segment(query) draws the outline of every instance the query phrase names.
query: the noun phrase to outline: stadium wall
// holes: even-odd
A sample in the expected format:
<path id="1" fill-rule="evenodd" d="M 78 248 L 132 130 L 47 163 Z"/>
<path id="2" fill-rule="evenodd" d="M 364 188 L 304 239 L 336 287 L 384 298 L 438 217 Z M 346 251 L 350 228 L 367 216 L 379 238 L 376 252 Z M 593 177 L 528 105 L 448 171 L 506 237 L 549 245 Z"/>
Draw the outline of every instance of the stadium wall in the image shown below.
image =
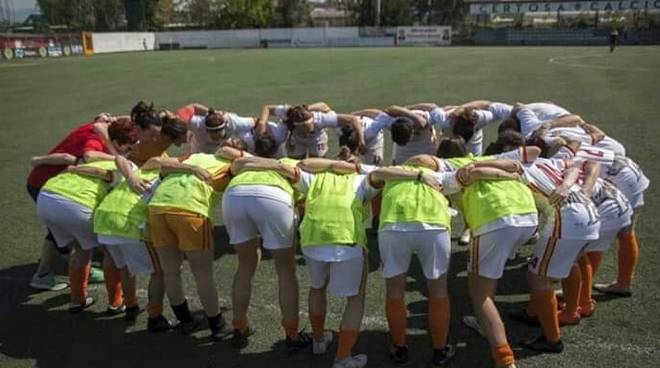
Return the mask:
<path id="1" fill-rule="evenodd" d="M 482 28 L 478 28 L 474 30 L 473 40 L 475 45 L 510 45 L 508 46 L 523 45 L 605 45 L 609 43 L 609 31 L 604 29 L 580 29 L 574 28 L 552 29 L 528 29 L 506 28 L 494 29 Z M 660 44 L 660 30 L 628 30 L 619 35 L 618 44 L 639 45 L 643 45 Z"/>

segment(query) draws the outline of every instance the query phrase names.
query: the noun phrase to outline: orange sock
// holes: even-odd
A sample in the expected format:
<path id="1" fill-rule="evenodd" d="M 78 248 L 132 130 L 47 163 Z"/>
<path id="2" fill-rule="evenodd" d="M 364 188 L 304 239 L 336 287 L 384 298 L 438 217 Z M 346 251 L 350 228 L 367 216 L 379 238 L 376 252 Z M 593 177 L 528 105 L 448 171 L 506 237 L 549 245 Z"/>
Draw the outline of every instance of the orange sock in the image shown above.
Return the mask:
<path id="1" fill-rule="evenodd" d="M 151 318 L 155 318 L 163 314 L 163 304 L 149 303 L 147 305 L 147 309 L 148 317 Z"/>
<path id="2" fill-rule="evenodd" d="M 232 322 L 232 324 L 234 329 L 240 331 L 238 332 L 244 333 L 247 331 L 248 327 L 248 321 L 247 319 L 243 319 L 239 320 L 235 319 Z"/>
<path id="3" fill-rule="evenodd" d="M 491 352 L 494 360 L 497 367 L 505 367 L 515 363 L 515 359 L 513 351 L 508 343 L 504 343 L 497 346 L 493 348 Z"/>
<path id="4" fill-rule="evenodd" d="M 91 265 L 87 265 L 86 267 L 82 268 L 69 268 L 69 277 L 71 293 L 71 301 L 75 303 L 79 303 L 84 301 L 88 295 L 87 290 L 89 275 L 91 269 Z"/>
<path id="5" fill-rule="evenodd" d="M 392 298 L 386 298 L 386 317 L 388 322 L 391 338 L 395 346 L 406 346 L 406 326 L 407 322 L 406 317 L 406 308 L 404 299 Z"/>
<path id="6" fill-rule="evenodd" d="M 286 336 L 290 339 L 296 341 L 300 339 L 298 327 L 299 329 L 299 319 L 295 318 L 297 319 L 291 320 L 282 320 L 282 325 L 285 331 Z"/>
<path id="7" fill-rule="evenodd" d="M 562 313 L 569 317 L 573 317 L 577 314 L 579 305 L 581 292 L 584 290 L 583 283 L 583 276 L 581 273 L 582 269 L 576 265 L 572 266 L 569 276 L 567 278 L 562 280 L 562 285 L 564 301 L 566 305 Z"/>
<path id="8" fill-rule="evenodd" d="M 339 336 L 338 348 L 336 354 L 336 358 L 340 360 L 345 359 L 351 356 L 351 351 L 357 340 L 359 330 L 352 330 L 340 329 Z"/>
<path id="9" fill-rule="evenodd" d="M 596 255 L 600 254 L 602 259 L 602 252 L 590 252 L 582 256 L 579 260 L 579 265 L 582 276 L 583 281 L 580 296 L 579 306 L 591 306 L 592 298 L 592 291 L 594 271 L 594 266 L 591 259 L 597 259 Z"/>
<path id="10" fill-rule="evenodd" d="M 121 280 L 120 269 L 113 267 L 103 267 L 104 279 L 105 284 L 108 297 L 108 302 L 110 306 L 115 307 L 119 307 L 123 302 L 122 290 L 121 285 Z"/>
<path id="11" fill-rule="evenodd" d="M 618 284 L 621 286 L 628 287 L 632 286 L 634 275 L 638 261 L 639 255 L 639 249 L 637 236 L 635 231 L 629 232 L 621 232 L 618 236 L 619 243 L 618 260 Z"/>
<path id="12" fill-rule="evenodd" d="M 316 315 L 310 314 L 310 319 L 313 337 L 316 341 L 320 340 L 323 336 L 324 332 L 324 327 L 326 316 L 325 314 Z"/>
<path id="13" fill-rule="evenodd" d="M 448 297 L 442 298 L 429 298 L 429 325 L 432 337 L 433 345 L 433 349 L 441 349 L 445 347 L 447 343 L 447 337 L 449 332 L 450 312 L 451 310 L 450 305 L 450 301 Z"/>
<path id="14" fill-rule="evenodd" d="M 551 344 L 560 340 L 560 332 L 557 311 L 557 303 L 554 290 L 540 290 L 538 291 L 533 291 L 531 295 L 532 302 L 538 315 L 539 321 L 543 329 L 546 338 Z"/>
<path id="15" fill-rule="evenodd" d="M 596 276 L 595 275 L 598 270 L 600 265 L 601 265 L 603 257 L 603 252 L 598 251 L 596 252 L 590 252 L 586 253 L 586 255 L 589 259 L 592 269 L 592 275 Z"/>

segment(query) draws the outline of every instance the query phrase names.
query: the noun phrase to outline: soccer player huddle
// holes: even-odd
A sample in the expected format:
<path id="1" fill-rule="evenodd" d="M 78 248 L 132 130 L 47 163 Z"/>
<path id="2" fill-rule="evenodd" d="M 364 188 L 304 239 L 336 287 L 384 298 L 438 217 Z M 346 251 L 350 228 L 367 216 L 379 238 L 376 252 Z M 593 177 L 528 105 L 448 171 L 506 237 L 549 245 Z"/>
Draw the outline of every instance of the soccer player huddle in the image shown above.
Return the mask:
<path id="1" fill-rule="evenodd" d="M 257 330 L 248 320 L 252 281 L 265 248 L 274 260 L 286 351 L 325 354 L 336 336 L 325 329 L 327 292 L 346 299 L 333 368 L 365 367 L 367 355 L 353 353 L 364 313 L 368 247 L 366 230 L 374 221 L 386 290 L 384 305 L 392 345 L 391 357 L 398 365 L 410 362 L 406 337 L 406 279 L 412 256 L 417 255 L 428 286 L 428 324 L 433 348 L 432 365 L 441 367 L 455 355 L 455 349 L 448 341 L 451 309 L 447 283 L 450 258 L 452 217 L 461 214 L 466 225 L 459 244 L 469 245 L 468 282 L 474 316 L 466 316 L 463 322 L 487 338 L 496 367 L 515 367 L 515 359 L 494 299 L 506 263 L 524 243 L 535 247 L 528 266 L 529 306 L 510 315 L 513 319 L 542 328 L 543 334 L 521 345 L 535 351 L 558 353 L 563 350 L 559 326 L 577 324 L 595 312 L 592 290 L 630 297 L 639 252 L 634 220 L 650 182 L 620 143 L 593 124 L 553 103 L 507 104 L 480 100 L 444 107 L 429 103 L 338 113 L 322 102 L 305 105 L 265 105 L 255 118 L 193 103 L 173 112 L 139 102 L 127 116 L 100 115 L 74 130 L 46 155 L 33 158 L 27 188 L 37 205 L 37 215 L 48 228 L 39 266 L 30 284 L 37 289 L 60 290 L 69 286 L 54 279 L 54 265 L 62 252 L 69 257 L 70 313 L 78 313 L 96 302 L 87 292 L 89 282 L 105 282 L 109 314 L 124 314 L 127 322 L 135 322 L 139 311 L 135 276 L 148 274 L 147 330 L 153 333 L 175 330 L 188 335 L 207 322 L 210 338 L 242 349 Z M 222 218 L 239 262 L 232 281 L 231 321 L 226 321 L 220 308 L 214 275 L 214 245 L 210 212 L 221 205 Z M 295 257 L 300 248 L 310 279 L 308 311 L 311 334 L 299 331 L 299 292 Z M 605 285 L 593 283 L 604 252 L 618 239 L 618 279 Z M 181 276 L 183 260 L 188 261 L 207 320 L 196 318 L 189 309 Z M 499 123 L 497 139 L 483 150 L 484 127 Z M 392 165 L 384 166 L 385 131 L 389 131 L 393 145 Z M 340 154 L 328 159 L 328 134 L 337 134 Z M 91 255 L 95 247 L 103 250 L 102 272 L 91 267 Z M 162 315 L 166 295 L 177 321 L 170 321 Z M 167 156 L 171 145 L 183 146 L 184 156 Z M 556 295 L 554 282 L 560 279 L 563 293 Z"/>

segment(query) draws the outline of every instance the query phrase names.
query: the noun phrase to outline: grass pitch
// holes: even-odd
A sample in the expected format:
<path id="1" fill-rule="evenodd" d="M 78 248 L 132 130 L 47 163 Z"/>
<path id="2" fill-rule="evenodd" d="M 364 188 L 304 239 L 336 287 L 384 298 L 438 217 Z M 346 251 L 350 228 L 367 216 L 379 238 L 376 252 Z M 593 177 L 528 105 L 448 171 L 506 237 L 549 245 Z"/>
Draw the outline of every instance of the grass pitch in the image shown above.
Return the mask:
<path id="1" fill-rule="evenodd" d="M 660 237 L 656 214 L 660 207 L 655 183 L 660 178 L 657 139 L 660 129 L 660 47 L 624 47 L 611 54 L 603 47 L 490 48 L 423 48 L 193 51 L 98 55 L 94 57 L 0 62 L 0 105 L 2 113 L 0 203 L 2 218 L 0 225 L 0 367 L 132 367 L 171 366 L 238 367 L 293 367 L 330 366 L 332 354 L 318 359 L 306 354 L 290 357 L 284 356 L 274 266 L 265 258 L 255 277 L 250 317 L 258 329 L 247 348 L 240 352 L 222 344 L 210 344 L 204 331 L 189 337 L 170 335 L 150 336 L 145 331 L 146 317 L 142 314 L 137 325 L 128 328 L 121 318 L 104 318 L 105 292 L 101 285 L 90 290 L 99 302 L 90 311 L 74 317 L 66 314 L 67 292 L 35 293 L 26 286 L 35 268 L 44 229 L 24 188 L 31 156 L 45 153 L 72 128 L 100 112 L 126 113 L 141 98 L 171 109 L 195 101 L 244 114 L 257 114 L 262 103 L 326 101 L 338 111 L 428 101 L 449 105 L 482 98 L 510 102 L 553 101 L 594 122 L 623 143 L 652 181 L 638 225 L 641 253 L 634 298 L 614 299 L 595 293 L 599 305 L 595 316 L 576 327 L 562 328 L 567 351 L 559 355 L 538 355 L 516 348 L 520 367 L 655 367 L 660 357 L 660 288 L 660 253 L 656 246 Z M 454 245 L 450 273 L 452 316 L 450 341 L 459 347 L 451 367 L 487 367 L 492 365 L 487 343 L 459 323 L 463 315 L 470 314 L 465 267 L 468 249 Z M 378 268 L 377 248 L 372 247 L 365 320 L 355 351 L 368 353 L 371 367 L 392 366 L 387 355 L 388 342 L 384 312 L 384 283 Z M 408 286 L 409 340 L 413 368 L 430 366 L 430 339 L 426 333 L 425 284 L 420 269 L 414 262 Z M 521 256 L 512 262 L 500 284 L 498 300 L 512 344 L 537 333 L 506 318 L 507 312 L 527 302 L 524 258 L 531 250 L 525 247 Z M 223 305 L 230 306 L 230 286 L 236 262 L 221 228 L 216 226 L 216 279 Z M 614 246 L 595 279 L 608 282 L 617 272 Z M 337 329 L 344 303 L 331 297 L 326 327 Z M 301 323 L 306 324 L 306 269 L 301 266 L 298 273 L 301 284 Z M 184 279 L 193 309 L 201 310 L 190 274 Z"/>

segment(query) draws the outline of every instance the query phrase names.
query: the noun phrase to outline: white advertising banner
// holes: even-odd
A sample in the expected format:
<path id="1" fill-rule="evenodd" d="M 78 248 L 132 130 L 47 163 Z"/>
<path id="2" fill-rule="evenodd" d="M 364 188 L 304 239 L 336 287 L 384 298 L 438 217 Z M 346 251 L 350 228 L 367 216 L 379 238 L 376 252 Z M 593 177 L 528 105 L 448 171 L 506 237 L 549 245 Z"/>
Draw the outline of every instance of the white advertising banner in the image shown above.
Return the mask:
<path id="1" fill-rule="evenodd" d="M 451 27 L 447 26 L 420 26 L 418 27 L 397 27 L 396 34 L 396 45 L 451 45 Z"/>
<path id="2" fill-rule="evenodd" d="M 633 0 L 611 1 L 600 0 L 602 1 L 568 1 L 536 2 L 532 1 L 494 2 L 474 2 L 470 4 L 470 15 L 491 14 L 514 14 L 544 12 L 594 12 L 599 11 L 604 12 L 613 11 L 617 12 L 647 10 L 660 10 L 660 0 Z"/>

